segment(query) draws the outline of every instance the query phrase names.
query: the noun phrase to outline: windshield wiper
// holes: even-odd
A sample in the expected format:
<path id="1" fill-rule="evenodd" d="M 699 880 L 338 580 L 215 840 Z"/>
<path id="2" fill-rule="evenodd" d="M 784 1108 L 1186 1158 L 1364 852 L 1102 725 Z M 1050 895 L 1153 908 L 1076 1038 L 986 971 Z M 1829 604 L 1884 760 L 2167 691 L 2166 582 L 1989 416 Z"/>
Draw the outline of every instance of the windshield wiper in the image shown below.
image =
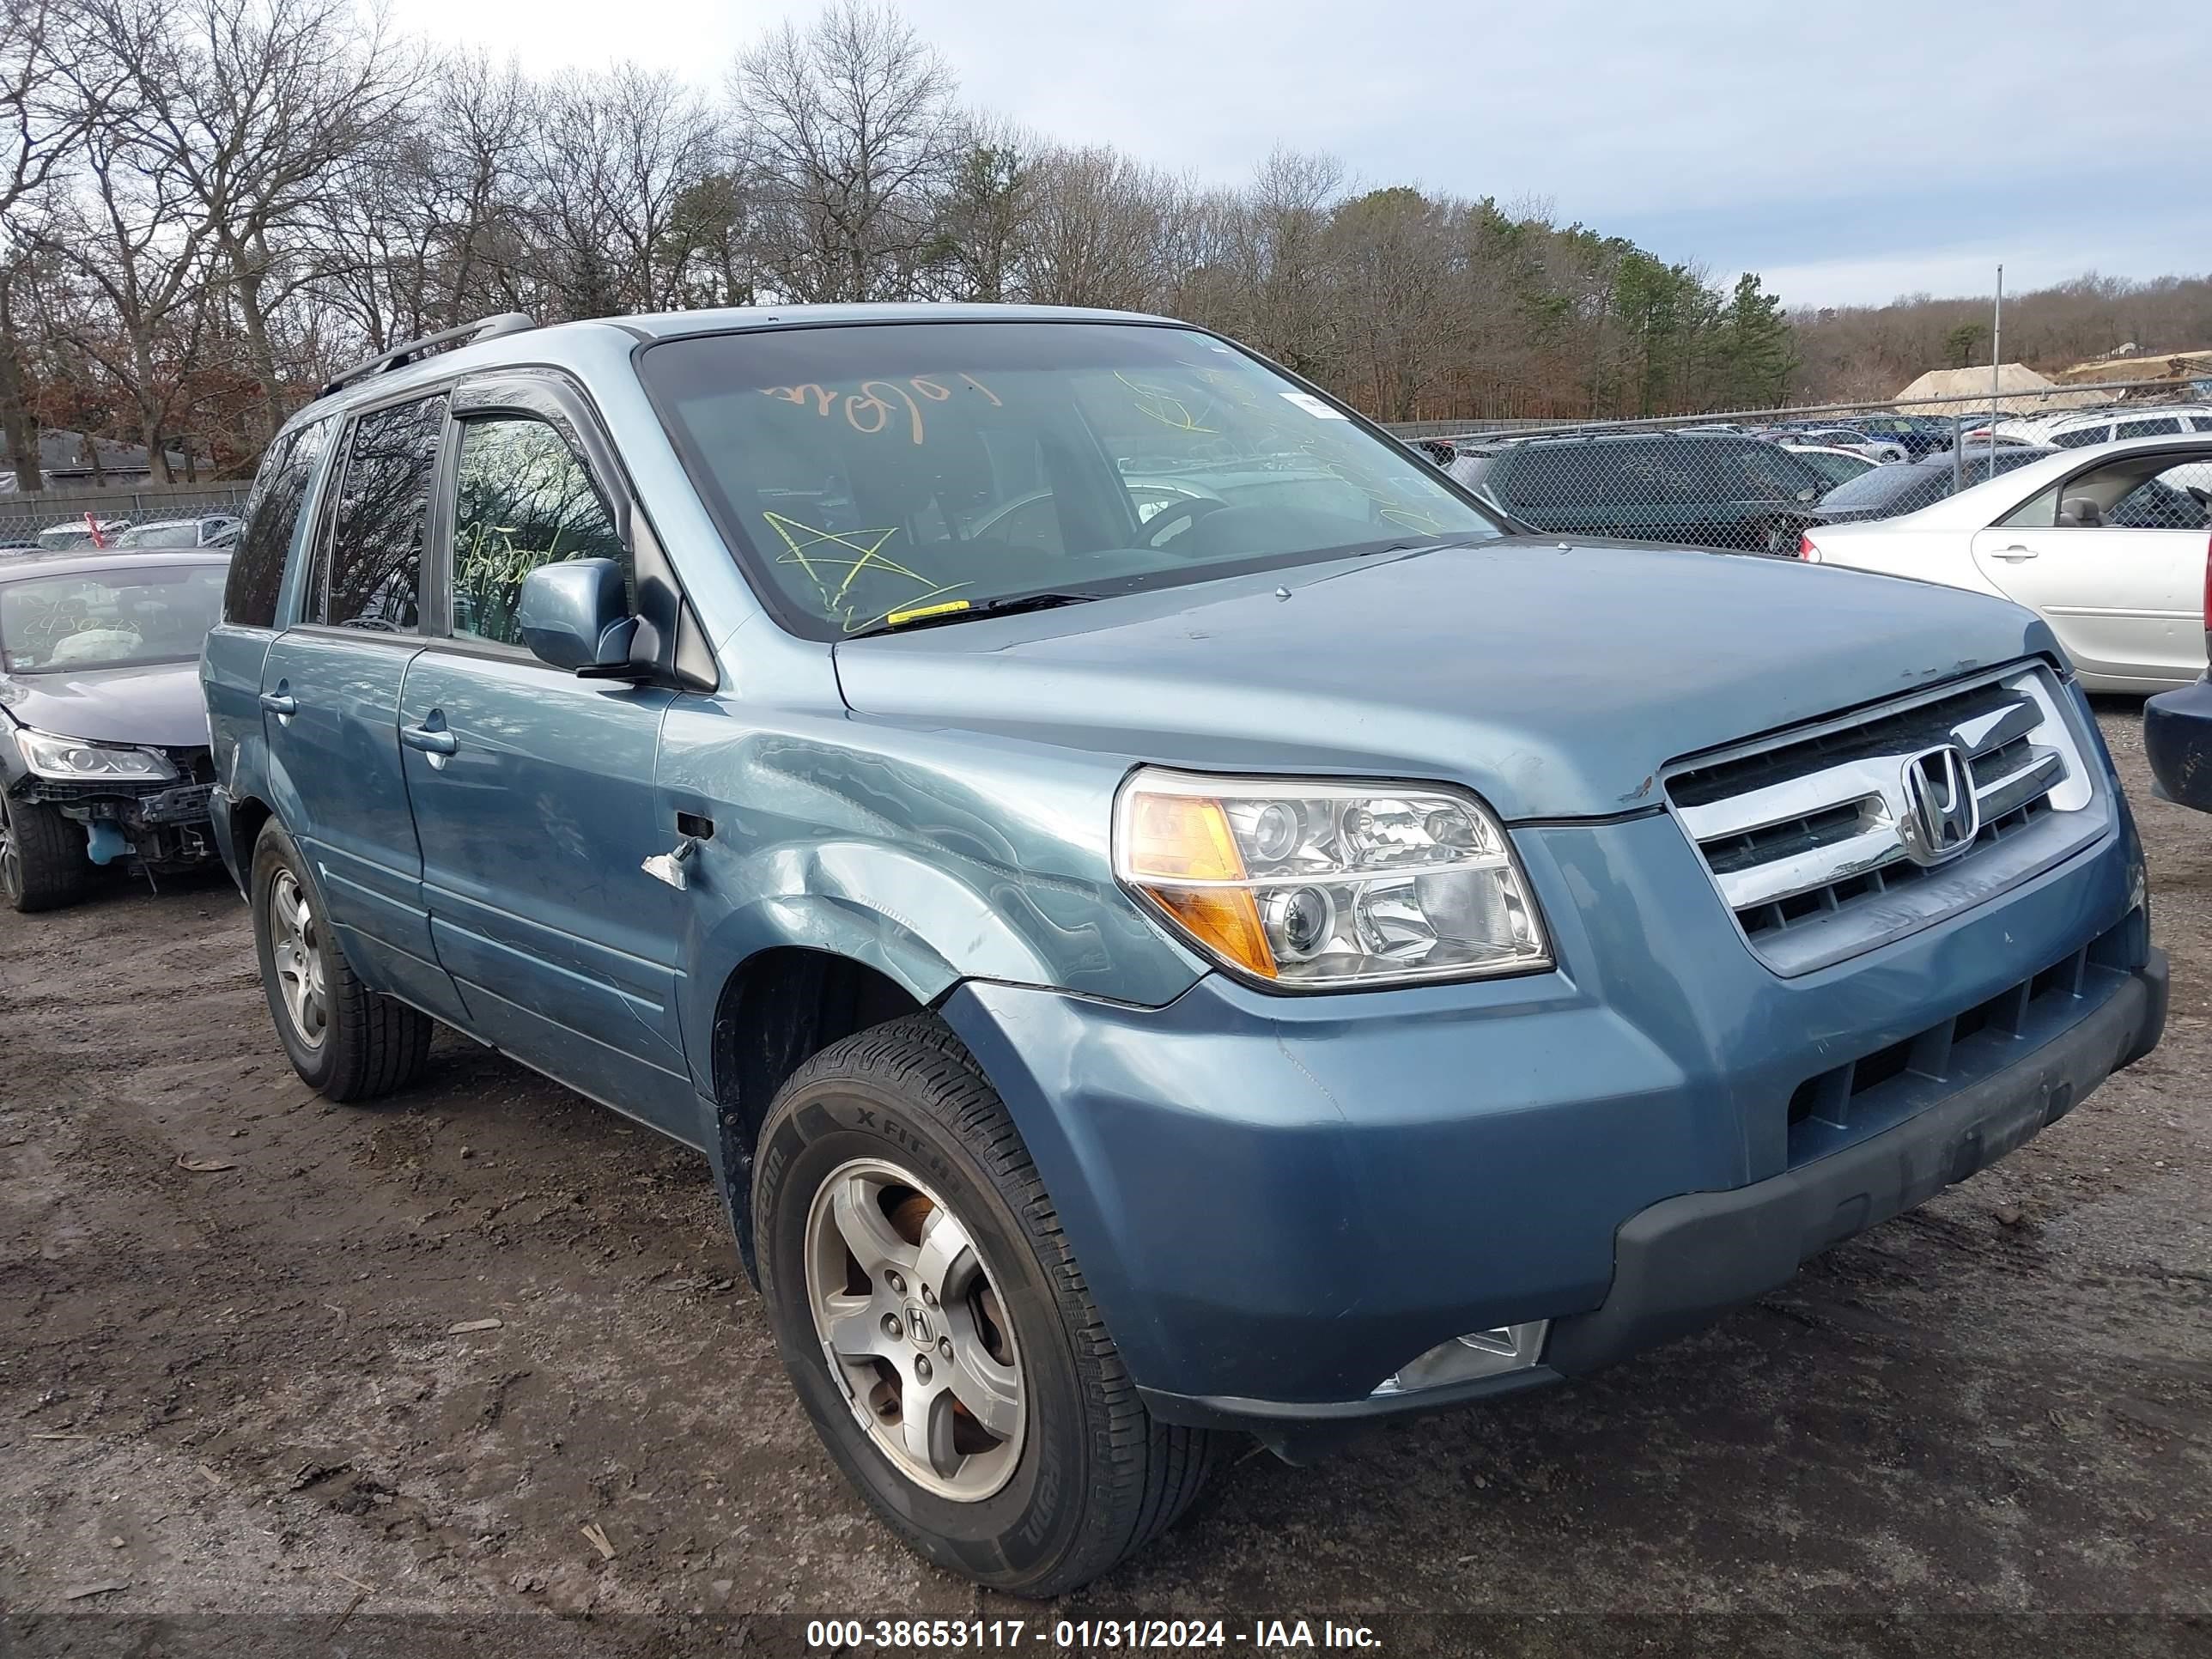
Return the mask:
<path id="1" fill-rule="evenodd" d="M 935 610 L 900 621 L 894 617 L 844 636 L 848 639 L 862 639 L 897 632 L 909 632 L 926 628 L 958 623 L 985 617 L 1030 612 L 1095 601 L 1108 595 L 1079 592 L 1050 592 L 992 599 L 979 605 L 971 605 L 955 609 Z"/>

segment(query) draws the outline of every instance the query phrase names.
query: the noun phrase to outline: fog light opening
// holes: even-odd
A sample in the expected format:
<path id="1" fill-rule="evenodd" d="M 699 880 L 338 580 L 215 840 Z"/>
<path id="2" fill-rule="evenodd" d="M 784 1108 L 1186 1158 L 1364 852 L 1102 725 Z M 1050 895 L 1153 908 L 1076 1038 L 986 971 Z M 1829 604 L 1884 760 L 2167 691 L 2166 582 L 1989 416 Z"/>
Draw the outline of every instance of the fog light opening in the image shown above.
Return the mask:
<path id="1" fill-rule="evenodd" d="M 1539 1321 L 1466 1334 L 1438 1345 L 1407 1364 L 1373 1390 L 1376 1397 L 1407 1394 L 1479 1378 L 1530 1369 L 1538 1364 L 1549 1322 Z"/>

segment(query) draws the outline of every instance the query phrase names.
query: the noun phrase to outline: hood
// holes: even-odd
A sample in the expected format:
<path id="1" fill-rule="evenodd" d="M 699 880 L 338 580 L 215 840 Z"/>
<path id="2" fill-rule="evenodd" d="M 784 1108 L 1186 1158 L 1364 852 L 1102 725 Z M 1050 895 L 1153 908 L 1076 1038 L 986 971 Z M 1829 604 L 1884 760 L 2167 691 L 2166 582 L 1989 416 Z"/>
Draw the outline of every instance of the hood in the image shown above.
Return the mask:
<path id="1" fill-rule="evenodd" d="M 196 660 L 169 664 L 139 665 L 74 672 L 64 670 L 0 677 L 0 707 L 18 723 L 46 732 L 95 741 L 172 748 L 208 746 L 208 726 Z"/>
<path id="2" fill-rule="evenodd" d="M 1125 758 L 1211 769 L 1347 773 L 1463 781 L 1510 819 L 1614 815 L 1657 801 L 1656 772 L 1671 760 L 2039 652 L 2057 653 L 2045 624 L 2019 606 L 1960 591 L 1796 561 L 1643 546 L 1511 539 L 1297 568 L 840 644 L 835 659 L 848 704 L 862 715 L 961 726 Z"/>

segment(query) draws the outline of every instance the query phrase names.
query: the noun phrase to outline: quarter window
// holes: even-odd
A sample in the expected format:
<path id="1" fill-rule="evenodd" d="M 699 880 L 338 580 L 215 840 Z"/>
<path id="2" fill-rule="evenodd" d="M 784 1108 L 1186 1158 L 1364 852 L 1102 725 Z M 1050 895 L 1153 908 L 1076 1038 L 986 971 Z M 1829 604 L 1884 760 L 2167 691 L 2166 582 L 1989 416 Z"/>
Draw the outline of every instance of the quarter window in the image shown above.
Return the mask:
<path id="1" fill-rule="evenodd" d="M 332 625 L 378 632 L 413 633 L 419 629 L 421 570 L 433 477 L 447 402 L 442 394 L 373 411 L 354 423 L 332 531 L 323 594 L 311 597 L 307 615 Z"/>
<path id="2" fill-rule="evenodd" d="M 233 626 L 273 628 L 280 591 L 310 480 L 328 434 L 327 421 L 281 433 L 260 466 L 244 514 L 244 520 L 229 569 L 223 605 L 224 618 Z"/>
<path id="3" fill-rule="evenodd" d="M 453 568 L 453 634 L 514 646 L 521 642 L 514 616 L 524 578 L 540 565 L 581 558 L 607 557 L 622 563 L 627 585 L 632 576 L 629 558 L 589 471 L 560 432 L 544 421 L 515 416 L 469 420 L 463 427 L 458 468 Z"/>

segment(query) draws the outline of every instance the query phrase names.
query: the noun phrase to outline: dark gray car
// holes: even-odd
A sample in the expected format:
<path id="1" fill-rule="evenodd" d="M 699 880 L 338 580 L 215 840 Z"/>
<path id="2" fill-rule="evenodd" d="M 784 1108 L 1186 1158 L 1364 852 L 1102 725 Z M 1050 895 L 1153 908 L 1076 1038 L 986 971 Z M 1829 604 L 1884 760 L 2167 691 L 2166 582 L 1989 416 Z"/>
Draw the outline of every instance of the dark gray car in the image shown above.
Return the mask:
<path id="1" fill-rule="evenodd" d="M 196 664 L 204 639 L 217 618 L 228 564 L 226 554 L 112 550 L 25 556 L 0 565 L 0 899 L 20 912 L 55 908 L 82 896 L 95 866 L 120 864 L 155 876 L 200 866 L 216 856 L 208 833 L 208 801 L 213 780 Z"/>

